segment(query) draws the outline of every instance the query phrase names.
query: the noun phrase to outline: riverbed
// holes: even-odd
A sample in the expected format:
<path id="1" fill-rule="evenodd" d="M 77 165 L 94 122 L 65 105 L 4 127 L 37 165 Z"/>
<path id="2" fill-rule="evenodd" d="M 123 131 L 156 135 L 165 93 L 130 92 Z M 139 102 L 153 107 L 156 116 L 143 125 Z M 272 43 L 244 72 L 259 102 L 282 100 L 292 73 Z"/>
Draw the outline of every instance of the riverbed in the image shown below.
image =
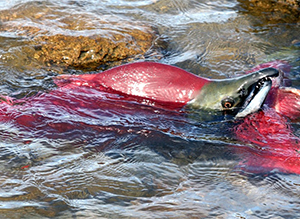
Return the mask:
<path id="1" fill-rule="evenodd" d="M 84 117 L 69 112 L 59 114 L 59 120 L 69 124 L 79 120 L 87 128 L 62 132 L 51 132 L 47 129 L 25 129 L 9 122 L 0 122 L 0 218 L 300 218 L 300 177 L 295 174 L 285 174 L 277 172 L 259 174 L 246 172 L 238 168 L 240 160 L 231 149 L 246 146 L 234 138 L 230 130 L 235 122 L 231 120 L 205 120 L 188 117 L 147 106 L 126 103 L 113 110 L 99 109 L 93 117 Z M 99 72 L 120 64 L 138 61 L 154 61 L 180 67 L 195 74 L 210 78 L 227 78 L 239 75 L 259 64 L 276 59 L 289 61 L 292 68 L 289 77 L 294 87 L 300 89 L 300 18 L 294 10 L 272 10 L 263 12 L 249 6 L 246 1 L 221 0 L 217 1 L 199 0 L 111 0 L 95 1 L 73 0 L 53 1 L 8 0 L 0 2 L 0 91 L 2 95 L 18 98 L 29 97 L 55 88 L 51 77 L 66 74 L 86 74 Z M 107 54 L 111 59 L 104 63 L 93 62 L 81 63 L 77 60 L 70 62 L 52 58 L 41 59 L 44 44 L 34 40 L 55 35 L 91 37 L 103 34 L 111 42 L 121 41 L 134 46 L 131 50 L 120 49 L 122 55 Z M 292 126 L 296 135 L 300 135 L 299 122 L 295 121 Z M 129 30 L 146 33 L 138 40 Z M 92 48 L 83 54 L 93 53 Z M 111 106 L 119 103 L 109 102 Z M 137 113 L 131 113 L 138 108 Z M 118 48 L 123 48 L 121 43 Z"/>

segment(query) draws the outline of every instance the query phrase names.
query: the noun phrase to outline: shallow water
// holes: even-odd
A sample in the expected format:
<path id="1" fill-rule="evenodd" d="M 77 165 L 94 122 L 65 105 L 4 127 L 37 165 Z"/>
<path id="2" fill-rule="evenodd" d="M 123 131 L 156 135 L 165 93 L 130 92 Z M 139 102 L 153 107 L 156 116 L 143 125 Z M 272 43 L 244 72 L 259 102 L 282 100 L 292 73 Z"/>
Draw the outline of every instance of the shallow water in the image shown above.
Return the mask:
<path id="1" fill-rule="evenodd" d="M 240 158 L 235 155 L 231 148 L 246 146 L 234 138 L 230 130 L 234 123 L 229 120 L 218 120 L 204 121 L 159 109 L 131 103 L 120 104 L 110 100 L 101 102 L 103 107 L 98 109 L 87 107 L 78 114 L 66 106 L 50 109 L 37 105 L 33 108 L 20 110 L 23 112 L 38 111 L 47 119 L 37 127 L 25 128 L 13 122 L 0 122 L 0 170 L 0 214 L 2 218 L 211 218 L 295 218 L 300 217 L 299 209 L 300 179 L 298 175 L 277 173 L 265 174 L 250 174 L 238 169 Z M 78 34 L 89 35 L 102 30 L 99 20 L 111 20 L 117 22 L 142 22 L 158 29 L 158 37 L 167 40 L 166 52 L 160 62 L 175 65 L 205 77 L 222 78 L 235 76 L 257 64 L 276 59 L 289 60 L 293 68 L 290 76 L 294 85 L 299 88 L 299 20 L 274 18 L 260 19 L 243 8 L 243 1 L 215 1 L 153 0 L 137 1 L 133 0 L 81 1 L 11 1 L 0 1 L 0 6 L 3 10 L 15 7 L 18 18 L 13 21 L 17 25 L 27 24 L 41 29 L 34 36 L 46 34 Z M 51 76 L 63 73 L 81 74 L 82 70 L 62 69 L 58 66 L 45 66 L 26 55 L 32 50 L 24 28 L 12 31 L 0 31 L 0 90 L 2 94 L 16 96 L 32 95 L 39 91 L 52 89 Z M 47 126 L 56 122 L 69 125 L 76 128 L 63 130 L 57 125 Z M 75 18 L 73 29 L 62 28 L 71 17 Z M 299 133 L 299 123 L 294 123 L 295 133 Z M 39 20 L 39 13 L 48 15 Z M 115 27 L 105 27 L 117 31 Z"/>

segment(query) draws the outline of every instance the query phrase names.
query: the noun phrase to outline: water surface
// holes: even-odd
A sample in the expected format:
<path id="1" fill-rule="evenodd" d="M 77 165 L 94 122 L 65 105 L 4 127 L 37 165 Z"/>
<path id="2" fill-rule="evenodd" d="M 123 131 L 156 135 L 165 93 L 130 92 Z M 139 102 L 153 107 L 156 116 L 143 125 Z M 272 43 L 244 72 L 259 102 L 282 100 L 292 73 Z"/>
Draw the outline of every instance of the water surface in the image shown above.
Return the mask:
<path id="1" fill-rule="evenodd" d="M 7 122 L 0 124 L 0 171 L 0 213 L 3 218 L 188 218 L 293 218 L 300 217 L 299 209 L 300 179 L 298 175 L 277 173 L 259 174 L 248 174 L 238 169 L 240 158 L 233 153 L 232 148 L 247 146 L 236 140 L 230 131 L 234 122 L 226 120 L 205 121 L 158 109 L 130 103 L 110 110 L 106 107 L 94 110 L 87 116 L 79 115 L 64 108 L 56 108 L 52 111 L 44 110 L 47 118 L 70 124 L 78 122 L 84 123 L 84 129 L 60 130 L 48 129 L 41 123 L 41 129 L 29 129 Z M 204 77 L 219 78 L 233 77 L 258 64 L 275 59 L 289 60 L 292 66 L 291 78 L 294 85 L 299 88 L 299 20 L 273 18 L 261 18 L 246 9 L 243 1 L 150 0 L 62 1 L 46 1 L 12 0 L 0 2 L 1 10 L 16 9 L 15 25 L 27 25 L 38 28 L 34 36 L 49 34 L 75 34 L 89 35 L 101 31 L 100 19 L 117 22 L 140 22 L 158 29 L 157 38 L 163 38 L 167 43 L 166 51 L 159 62 L 175 65 Z M 0 93 L 17 97 L 34 95 L 38 92 L 53 89 L 52 76 L 65 73 L 82 74 L 82 70 L 70 69 L 62 69 L 57 66 L 46 66 L 27 55 L 32 49 L 30 45 L 30 37 L 24 28 L 11 31 L 0 31 Z M 78 27 L 69 30 L 64 24 L 72 18 L 73 25 Z M 115 26 L 105 26 L 108 30 L 119 31 Z M 294 123 L 295 133 L 299 133 L 299 123 Z M 29 110 L 39 110 L 43 113 L 43 107 Z M 117 105 L 113 102 L 105 106 Z M 9 17 L 1 23 L 8 22 Z"/>

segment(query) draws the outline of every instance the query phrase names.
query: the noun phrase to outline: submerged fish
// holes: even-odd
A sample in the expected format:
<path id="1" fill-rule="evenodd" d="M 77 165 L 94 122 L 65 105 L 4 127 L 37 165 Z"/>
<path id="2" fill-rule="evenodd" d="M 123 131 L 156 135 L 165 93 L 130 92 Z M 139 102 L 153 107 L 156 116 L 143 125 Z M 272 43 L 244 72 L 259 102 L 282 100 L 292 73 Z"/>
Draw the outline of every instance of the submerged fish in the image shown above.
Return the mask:
<path id="1" fill-rule="evenodd" d="M 242 141 L 251 144 L 246 147 L 238 148 L 237 151 L 243 158 L 243 162 L 241 164 L 241 168 L 250 172 L 260 172 L 278 171 L 286 173 L 293 173 L 300 174 L 300 138 L 293 133 L 293 129 L 291 126 L 290 121 L 296 120 L 300 118 L 300 90 L 289 87 L 282 87 L 289 82 L 287 81 L 282 81 L 279 85 L 272 88 L 267 97 L 264 105 L 261 110 L 246 117 L 241 123 L 234 127 L 234 132 L 237 138 Z M 255 71 L 261 68 L 268 67 L 273 67 L 279 69 L 285 74 L 289 74 L 289 66 L 286 62 L 280 61 L 275 61 L 273 62 L 263 64 L 253 69 Z"/>
<path id="2" fill-rule="evenodd" d="M 173 66 L 158 63 L 148 62 L 139 62 L 125 65 L 110 69 L 100 74 L 90 74 L 74 76 L 66 75 L 55 78 L 55 83 L 60 87 L 68 89 L 76 87 L 89 87 L 103 91 L 120 94 L 131 100 L 168 109 L 173 109 L 204 110 L 229 113 L 233 115 L 238 115 L 245 116 L 255 111 L 261 106 L 271 87 L 269 85 L 274 81 L 280 80 L 280 72 L 274 68 L 268 68 L 260 69 L 249 74 L 234 78 L 219 80 L 214 80 L 200 77 L 181 69 Z"/>
<path id="3" fill-rule="evenodd" d="M 284 81 L 284 73 L 288 71 L 288 64 L 281 61 L 276 61 L 259 66 L 251 72 L 236 78 L 217 80 L 202 78 L 176 67 L 163 64 L 148 62 L 133 63 L 113 68 L 98 74 L 70 75 L 65 75 L 54 78 L 57 88 L 35 96 L 17 100 L 9 97 L 3 97 L 0 106 L 0 118 L 2 122 L 15 123 L 21 126 L 35 130 L 48 129 L 62 132 L 74 129 L 84 129 L 88 126 L 85 120 L 95 121 L 99 119 L 98 112 L 109 114 L 113 110 L 122 116 L 123 112 L 128 113 L 134 113 L 133 103 L 138 103 L 158 109 L 164 109 L 168 112 L 191 112 L 225 114 L 231 115 L 238 120 L 234 132 L 239 140 L 267 148 L 268 154 L 260 154 L 258 148 L 251 147 L 238 149 L 237 153 L 245 156 L 245 166 L 256 168 L 258 163 L 255 159 L 265 160 L 260 167 L 268 169 L 277 168 L 284 172 L 300 173 L 295 166 L 299 165 L 299 158 L 298 139 L 287 124 L 287 118 L 295 119 L 300 116 L 298 105 L 300 100 L 298 90 L 291 88 L 282 88 Z M 109 123 L 105 128 L 98 126 L 96 121 L 93 128 L 101 130 L 112 130 Z M 285 138 L 288 146 L 285 150 L 282 141 L 277 141 L 278 136 Z M 289 155 L 295 158 L 287 164 L 282 159 Z M 140 107 L 141 111 L 146 114 L 152 110 Z M 288 153 L 276 152 L 280 145 L 283 151 L 291 151 Z M 262 134 L 261 138 L 256 136 Z M 73 114 L 74 118 L 70 118 Z"/>

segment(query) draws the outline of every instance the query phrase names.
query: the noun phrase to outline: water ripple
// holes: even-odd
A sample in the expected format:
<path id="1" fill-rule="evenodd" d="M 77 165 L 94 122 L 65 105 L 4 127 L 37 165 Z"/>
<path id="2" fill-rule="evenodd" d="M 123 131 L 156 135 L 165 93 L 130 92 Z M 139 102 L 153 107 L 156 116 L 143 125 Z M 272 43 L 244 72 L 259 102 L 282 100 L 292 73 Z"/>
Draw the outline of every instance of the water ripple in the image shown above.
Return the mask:
<path id="1" fill-rule="evenodd" d="M 274 173 L 261 174 L 248 174 L 236 170 L 240 160 L 234 155 L 233 147 L 247 147 L 233 138 L 231 131 L 232 121 L 212 118 L 205 120 L 198 115 L 186 115 L 143 105 L 124 100 L 120 95 L 111 95 L 93 90 L 87 93 L 82 90 L 61 95 L 59 89 L 47 96 L 46 90 L 55 90 L 51 78 L 55 75 L 65 73 L 80 74 L 84 72 L 71 69 L 61 69 L 56 66 L 47 67 L 27 57 L 26 52 L 32 52 L 27 34 L 30 28 L 32 35 L 57 34 L 91 36 L 102 33 L 108 38 L 115 32 L 125 34 L 122 28 L 143 28 L 139 24 L 154 26 L 161 36 L 168 39 L 167 51 L 161 62 L 172 64 L 206 77 L 221 78 L 232 77 L 267 59 L 287 58 L 290 62 L 298 58 L 298 47 L 289 45 L 294 39 L 297 45 L 299 25 L 282 23 L 278 24 L 264 22 L 253 24 L 250 15 L 246 16 L 239 8 L 243 1 L 123 0 L 87 1 L 83 0 L 43 1 L 13 0 L 0 2 L 1 14 L 10 14 L 1 20 L 1 24 L 11 24 L 10 28 L 22 27 L 0 31 L 0 93 L 18 98 L 40 96 L 42 100 L 30 106 L 30 101 L 23 101 L 17 110 L 13 109 L 6 112 L 16 118 L 37 115 L 36 125 L 18 124 L 15 119 L 0 122 L 0 215 L 4 218 L 226 218 L 294 218 L 299 216 L 300 179 L 298 175 Z M 292 81 L 298 84 L 297 70 Z M 293 125 L 298 134 L 298 121 Z M 82 105 L 78 106 L 78 99 Z"/>

